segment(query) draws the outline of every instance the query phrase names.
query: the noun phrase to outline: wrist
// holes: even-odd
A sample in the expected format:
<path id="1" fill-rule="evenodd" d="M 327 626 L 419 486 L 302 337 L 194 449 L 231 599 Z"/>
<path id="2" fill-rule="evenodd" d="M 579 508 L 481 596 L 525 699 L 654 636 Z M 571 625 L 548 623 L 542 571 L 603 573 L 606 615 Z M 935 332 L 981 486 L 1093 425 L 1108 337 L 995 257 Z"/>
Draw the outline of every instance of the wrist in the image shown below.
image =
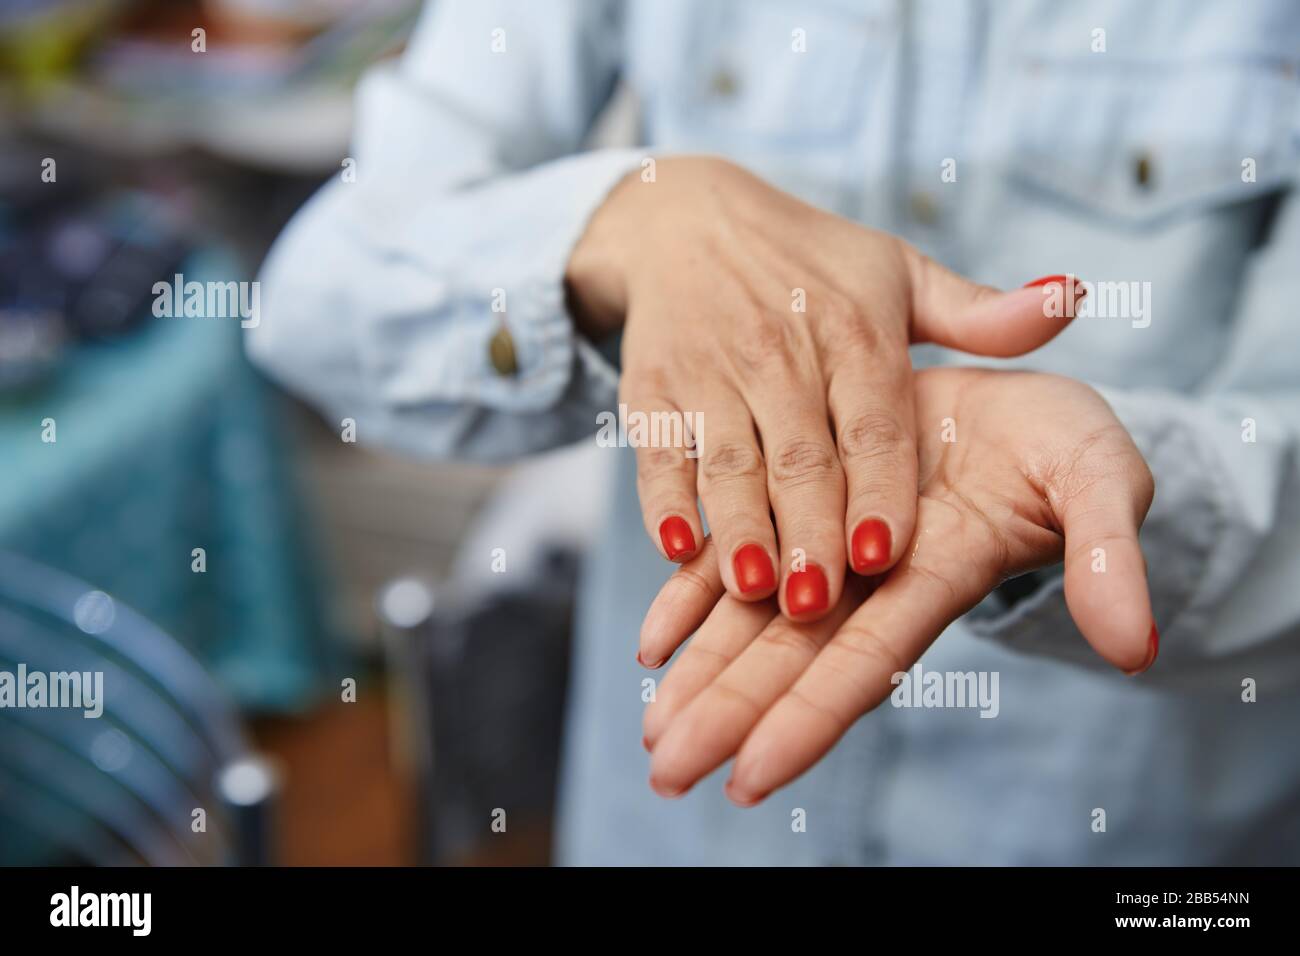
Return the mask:
<path id="1" fill-rule="evenodd" d="M 578 329 L 590 339 L 598 340 L 622 327 L 627 308 L 627 241 L 633 231 L 627 210 L 638 182 L 638 173 L 632 172 L 620 179 L 600 206 L 596 209 L 571 254 L 564 275 L 567 305 Z"/>

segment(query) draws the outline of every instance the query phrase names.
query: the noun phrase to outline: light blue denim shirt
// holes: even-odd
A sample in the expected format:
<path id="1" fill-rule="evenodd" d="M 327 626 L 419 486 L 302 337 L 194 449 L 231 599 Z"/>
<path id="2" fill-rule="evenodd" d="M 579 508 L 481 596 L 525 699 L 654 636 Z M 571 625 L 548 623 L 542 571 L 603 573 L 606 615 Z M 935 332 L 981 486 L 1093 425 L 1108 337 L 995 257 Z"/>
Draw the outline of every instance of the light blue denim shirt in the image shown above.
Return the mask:
<path id="1" fill-rule="evenodd" d="M 1095 863 L 1300 862 L 1300 319 L 1300 5 L 1293 2 L 870 0 L 659 2 L 465 0 L 432 5 L 401 61 L 377 68 L 359 88 L 354 182 L 332 182 L 297 215 L 265 265 L 262 324 L 251 332 L 250 353 L 274 375 L 334 415 L 356 419 L 361 437 L 427 456 L 510 457 L 594 436 L 597 411 L 615 406 L 618 369 L 577 333 L 563 307 L 562 272 L 573 244 L 613 183 L 650 157 L 690 151 L 725 154 L 806 200 L 899 235 L 976 280 L 1006 287 L 1067 270 L 1095 283 L 1091 308 L 1049 346 L 1015 363 L 1082 378 L 1102 391 L 1150 461 L 1158 491 L 1142 537 L 1162 640 L 1158 665 L 1137 680 L 1107 670 L 1086 646 L 1065 611 L 1059 574 L 1046 572 L 1033 594 L 1009 606 L 993 597 L 948 630 L 921 661 L 926 670 L 998 673 L 1000 710 L 881 708 L 862 719 L 814 770 L 751 811 L 728 804 L 716 773 L 678 802 L 653 796 L 639 743 L 643 677 L 633 658 L 641 616 L 669 569 L 644 538 L 628 451 L 620 455 L 607 532 L 586 580 L 571 705 L 561 849 L 567 863 Z M 644 148 L 578 152 L 619 82 L 637 96 Z M 489 340 L 504 320 L 515 342 L 519 374 L 500 376 L 489 361 Z M 917 349 L 917 364 L 959 360 L 938 350 Z"/>

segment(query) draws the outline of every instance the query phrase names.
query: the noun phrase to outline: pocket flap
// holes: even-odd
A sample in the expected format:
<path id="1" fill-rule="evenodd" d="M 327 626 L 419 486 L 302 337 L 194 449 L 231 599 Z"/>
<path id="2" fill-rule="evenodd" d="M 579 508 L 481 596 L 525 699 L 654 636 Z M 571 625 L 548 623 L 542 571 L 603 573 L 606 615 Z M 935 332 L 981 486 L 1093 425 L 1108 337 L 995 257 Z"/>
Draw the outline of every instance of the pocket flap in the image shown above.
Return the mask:
<path id="1" fill-rule="evenodd" d="M 1022 92 L 1010 106 L 1014 141 L 1011 175 L 1023 185 L 1121 221 L 1146 224 L 1206 204 L 1252 199 L 1295 180 L 1300 167 L 1298 74 L 1295 62 L 1224 59 L 1183 63 L 1129 63 L 1099 67 L 1091 62 L 1025 62 L 1016 85 Z"/>

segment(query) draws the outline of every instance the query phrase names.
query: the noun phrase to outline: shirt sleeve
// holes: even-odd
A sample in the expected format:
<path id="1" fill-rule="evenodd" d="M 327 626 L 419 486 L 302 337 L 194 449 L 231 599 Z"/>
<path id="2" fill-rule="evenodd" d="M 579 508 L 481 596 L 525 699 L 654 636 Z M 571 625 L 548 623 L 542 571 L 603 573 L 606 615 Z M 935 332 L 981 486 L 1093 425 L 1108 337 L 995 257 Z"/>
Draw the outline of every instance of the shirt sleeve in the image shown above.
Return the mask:
<path id="1" fill-rule="evenodd" d="M 1246 275 L 1231 342 L 1221 364 L 1199 393 L 1186 395 L 1159 390 L 1098 389 L 1137 442 L 1156 479 L 1156 495 L 1141 535 L 1156 619 L 1161 635 L 1159 659 L 1143 680 L 1177 682 L 1222 681 L 1224 662 L 1232 661 L 1239 676 L 1290 682 L 1300 679 L 1300 336 L 1296 320 L 1300 299 L 1300 198 L 1294 189 L 1281 202 L 1270 240 L 1255 254 Z M 1031 595 L 1006 610 L 988 600 L 967 619 L 972 631 L 1023 650 L 1104 668 L 1079 634 L 1065 609 L 1061 574 L 1053 572 Z"/>
<path id="2" fill-rule="evenodd" d="M 569 255 L 590 216 L 618 180 L 641 164 L 642 154 L 628 149 L 576 153 L 617 81 L 622 47 L 621 8 L 608 0 L 565 0 L 546 4 L 458 1 L 429 4 L 402 59 L 374 68 L 358 86 L 353 156 L 290 223 L 263 264 L 260 321 L 249 333 L 248 353 L 268 373 L 336 419 L 353 418 L 359 439 L 427 456 L 457 455 L 495 460 L 572 441 L 594 429 L 596 412 L 613 404 L 618 375 L 604 354 L 576 332 L 564 304 L 563 276 Z M 503 330 L 513 348 L 514 370 L 493 366 L 491 343 Z"/>

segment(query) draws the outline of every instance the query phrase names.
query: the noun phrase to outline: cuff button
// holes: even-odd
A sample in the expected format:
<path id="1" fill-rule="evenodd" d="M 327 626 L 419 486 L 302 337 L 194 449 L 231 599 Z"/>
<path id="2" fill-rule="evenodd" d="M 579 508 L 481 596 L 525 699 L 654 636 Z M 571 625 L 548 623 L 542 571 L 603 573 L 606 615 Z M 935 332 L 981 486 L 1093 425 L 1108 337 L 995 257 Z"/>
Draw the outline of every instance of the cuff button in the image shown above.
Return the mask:
<path id="1" fill-rule="evenodd" d="M 489 356 L 491 364 L 497 373 L 504 377 L 514 376 L 518 371 L 518 364 L 513 339 L 505 325 L 501 325 L 489 340 Z"/>

